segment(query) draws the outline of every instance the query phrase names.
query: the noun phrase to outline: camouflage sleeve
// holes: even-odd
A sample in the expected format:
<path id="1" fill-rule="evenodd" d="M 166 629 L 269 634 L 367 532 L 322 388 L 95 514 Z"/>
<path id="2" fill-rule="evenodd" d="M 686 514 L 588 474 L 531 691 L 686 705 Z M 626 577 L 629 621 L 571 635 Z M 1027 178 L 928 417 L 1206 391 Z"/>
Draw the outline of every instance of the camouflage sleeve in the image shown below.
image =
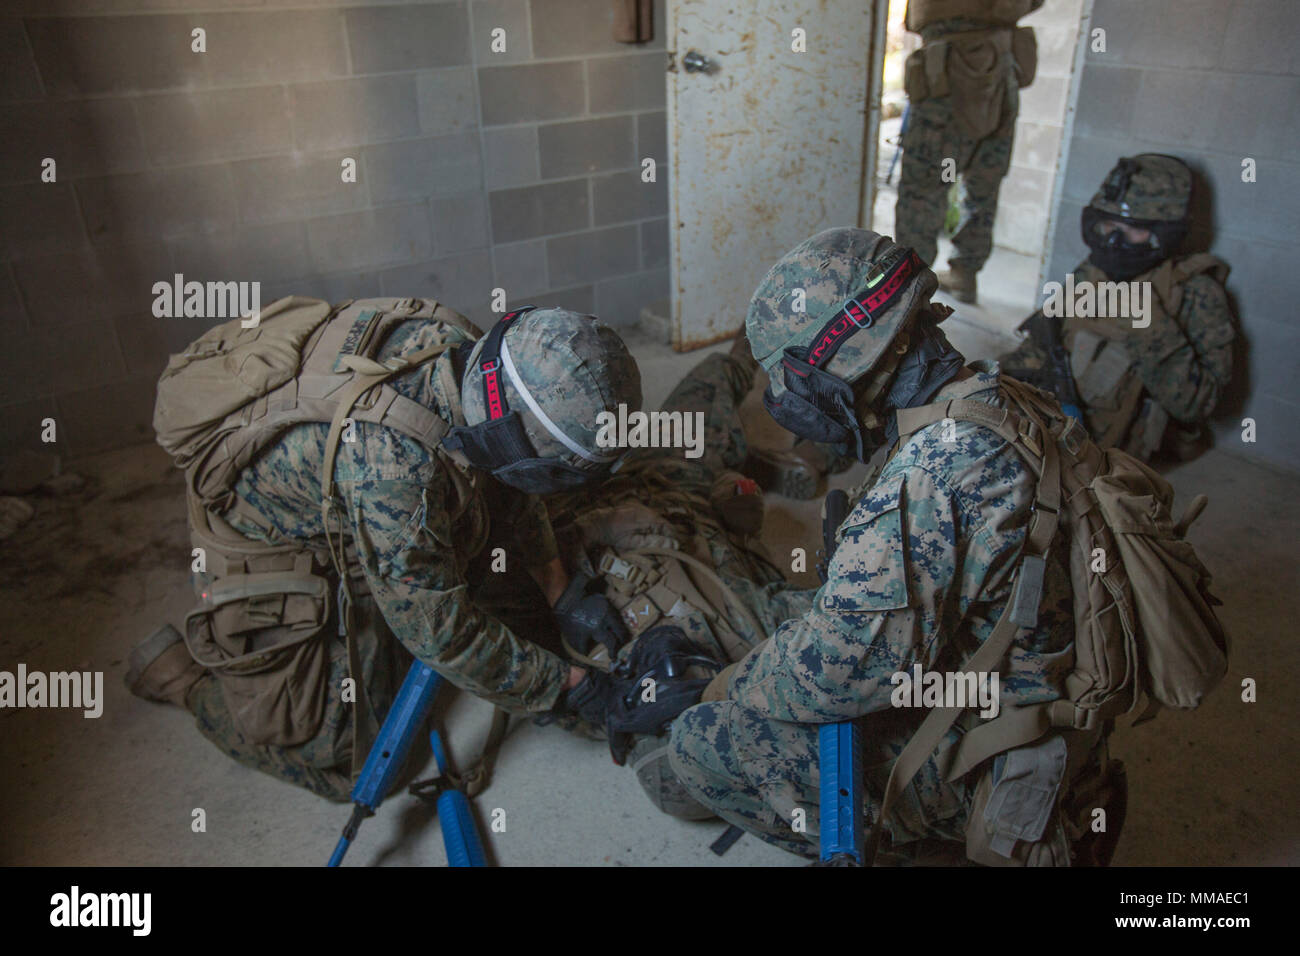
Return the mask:
<path id="1" fill-rule="evenodd" d="M 558 556 L 558 547 L 546 507 L 542 499 L 535 495 L 528 495 L 519 511 L 517 519 L 513 527 L 513 543 L 517 553 L 524 557 L 525 567 L 538 567 L 546 564 Z"/>
<path id="2" fill-rule="evenodd" d="M 1186 282 L 1177 323 L 1185 335 L 1129 336 L 1129 346 L 1139 374 L 1149 392 L 1174 419 L 1189 423 L 1202 421 L 1211 414 L 1231 376 L 1234 332 L 1226 292 L 1220 284 L 1208 275 L 1196 275 Z"/>
<path id="3" fill-rule="evenodd" d="M 729 696 L 748 708 L 781 721 L 821 723 L 888 709 L 893 688 L 890 676 L 920 661 L 925 667 L 940 650 L 933 639 L 939 632 L 952 581 L 959 580 L 977 589 L 982 582 L 959 572 L 958 528 L 961 524 L 956 497 L 935 475 L 914 467 L 885 478 L 860 499 L 841 528 L 842 539 L 831 562 L 827 582 L 815 596 L 812 608 L 801 617 L 782 624 L 770 639 L 753 650 L 739 665 L 729 687 Z"/>
<path id="4" fill-rule="evenodd" d="M 514 712 L 550 710 L 562 690 L 569 668 L 559 657 L 517 636 L 503 623 L 484 613 L 471 601 L 451 535 L 451 519 L 442 504 L 454 493 L 444 475 L 427 484 L 409 480 L 373 480 L 338 483 L 351 515 L 358 557 L 374 597 L 393 632 L 409 651 L 459 687 Z"/>

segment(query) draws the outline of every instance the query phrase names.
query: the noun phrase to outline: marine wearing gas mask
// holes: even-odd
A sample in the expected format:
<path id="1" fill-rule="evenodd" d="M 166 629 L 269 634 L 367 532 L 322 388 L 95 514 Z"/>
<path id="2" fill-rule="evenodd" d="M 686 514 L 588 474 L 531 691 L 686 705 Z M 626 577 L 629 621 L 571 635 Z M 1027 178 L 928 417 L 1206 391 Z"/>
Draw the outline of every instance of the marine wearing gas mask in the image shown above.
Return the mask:
<path id="1" fill-rule="evenodd" d="M 1235 325 L 1223 285 L 1230 268 L 1210 254 L 1179 255 L 1190 226 L 1194 176 L 1185 163 L 1172 156 L 1148 153 L 1119 159 L 1081 215 L 1081 235 L 1091 253 L 1074 271 L 1074 286 L 1119 282 L 1148 284 L 1151 315 L 1134 324 L 1132 316 L 1066 316 L 1060 330 L 1087 426 L 1101 446 L 1117 446 L 1146 461 L 1159 452 L 1181 459 L 1192 458 L 1210 444 L 1207 422 L 1231 379 Z M 1001 360 L 1006 374 L 1043 388 L 1055 387 L 1044 344 L 1029 338 Z"/>
<path id="2" fill-rule="evenodd" d="M 897 432 L 902 410 L 951 402 L 986 408 L 990 422 L 1009 404 L 995 363 L 964 363 L 936 326 L 948 311 L 930 303 L 937 279 L 912 250 L 867 230 L 832 228 L 801 243 L 772 267 L 754 293 L 746 320 L 755 358 L 770 370 L 767 409 L 797 436 L 837 442 L 864 460 L 887 441 L 893 447 L 880 472 L 851 493 L 852 509 L 838 529 L 825 583 L 804 613 L 787 620 L 705 691 L 704 702 L 686 711 L 674 722 L 669 749 L 671 767 L 690 796 L 728 821 L 796 854 L 816 855 L 819 810 L 818 725 L 860 717 L 869 818 L 880 817 L 886 782 L 896 759 L 926 717 L 923 709 L 897 709 L 892 698 L 898 672 L 953 670 L 990 635 L 1012 599 L 1012 573 L 1026 543 L 1037 481 L 1034 471 L 1009 442 L 989 428 L 961 418 Z M 977 816 L 975 777 L 947 778 L 942 752 L 979 720 L 967 710 L 934 757 L 927 758 L 885 822 L 893 858 L 964 861 L 968 823 Z M 1058 548 L 1045 556 L 1037 621 L 1017 631 L 1003 672 L 1001 703 L 1006 707 L 1062 697 L 1074 644 L 1070 576 Z M 1060 767 L 1040 792 L 1049 801 L 1063 781 Z"/>
<path id="3" fill-rule="evenodd" d="M 337 305 L 296 297 L 269 306 L 255 331 L 231 323 L 212 330 L 173 361 L 163 379 L 155 422 L 166 448 L 185 457 L 192 536 L 207 552 L 207 574 L 198 584 L 201 603 L 187 618 L 184 639 L 169 627 L 133 651 L 127 685 L 139 696 L 178 703 L 193 713 L 200 731 L 234 759 L 333 799 L 345 800 L 369 743 L 414 655 L 461 688 L 516 714 L 551 715 L 585 674 L 565 657 L 560 635 L 619 643 L 624 627 L 603 596 L 573 594 L 540 494 L 600 481 L 617 453 L 595 447 L 598 414 L 641 402 L 639 372 L 617 333 L 592 318 L 561 309 L 525 309 L 506 315 L 484 338 L 463 316 L 429 299 L 374 299 Z M 254 377 L 263 367 L 281 374 Z"/>

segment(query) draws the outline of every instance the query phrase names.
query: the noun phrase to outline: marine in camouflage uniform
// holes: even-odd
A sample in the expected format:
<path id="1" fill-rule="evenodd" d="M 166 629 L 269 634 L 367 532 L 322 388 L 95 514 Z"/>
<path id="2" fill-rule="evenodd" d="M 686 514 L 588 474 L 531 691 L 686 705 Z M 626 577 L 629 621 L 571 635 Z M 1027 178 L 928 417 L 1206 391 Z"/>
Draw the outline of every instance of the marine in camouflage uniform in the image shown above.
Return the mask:
<path id="1" fill-rule="evenodd" d="M 987 429 L 957 420 L 946 436 L 941 422 L 911 434 L 875 479 L 856 491 L 824 584 L 805 613 L 784 623 L 739 663 L 720 698 L 688 709 L 673 724 L 671 765 L 688 792 L 727 820 L 784 849 L 810 857 L 817 853 L 819 809 L 818 724 L 861 718 L 868 815 L 875 820 L 889 769 L 927 712 L 891 707 L 891 676 L 919 664 L 927 671 L 954 671 L 988 637 L 1009 599 L 1030 516 L 1036 477 L 1012 446 Z M 861 423 L 883 422 L 884 437 L 873 431 L 875 442 L 889 441 L 894 409 L 950 398 L 965 398 L 1003 407 L 998 365 L 980 361 L 966 368 L 935 326 L 929 299 L 936 286 L 934 274 L 913 257 L 915 267 L 902 297 L 845 340 L 825 369 L 853 386 L 856 396 L 880 395 L 869 408 L 857 403 Z M 820 326 L 873 280 L 872 265 L 898 250 L 889 240 L 862 230 L 838 229 L 811 237 L 775 265 L 756 291 L 746 322 L 756 358 L 772 368 L 775 403 L 788 391 L 779 373 L 787 345 L 800 355 Z M 1063 681 L 1072 664 L 1073 624 L 1069 573 L 1058 546 L 1048 560 L 1037 627 L 1021 628 L 1001 672 L 1001 707 L 1063 698 Z M 964 841 L 974 782 L 945 780 L 932 754 L 885 823 L 894 854 L 915 859 Z M 969 709 L 948 734 L 940 753 L 980 719 Z M 793 312 L 789 291 L 806 290 L 807 313 Z M 859 454 L 865 460 L 873 449 L 869 440 Z"/>
<path id="2" fill-rule="evenodd" d="M 975 302 L 975 276 L 991 254 L 993 228 L 1001 182 L 1010 168 L 1020 86 L 1027 85 L 1031 77 L 1019 75 L 1008 38 L 1017 18 L 1042 5 L 1042 0 L 1010 4 L 1014 9 L 998 12 L 1009 4 L 992 0 L 910 0 L 906 28 L 921 35 L 924 46 L 908 59 L 909 110 L 901 141 L 903 151 L 895 214 L 895 229 L 899 243 L 914 248 L 928 265 L 937 258 L 937 238 L 947 216 L 951 178 L 944 179 L 945 165 L 959 175 L 960 222 L 952 238 L 955 253 L 949 260 L 950 271 L 940 276 L 940 286 L 966 302 Z"/>
<path id="3" fill-rule="evenodd" d="M 1092 254 L 1073 271 L 1075 286 L 1121 281 L 1150 284 L 1152 312 L 1149 325 L 1136 328 L 1127 316 L 1065 318 L 1061 329 L 1087 426 L 1102 446 L 1117 446 L 1146 461 L 1160 449 L 1179 458 L 1192 458 L 1208 444 L 1207 421 L 1231 381 L 1235 327 L 1224 286 L 1229 266 L 1209 254 L 1177 255 L 1177 250 L 1188 229 L 1193 180 L 1189 168 L 1178 159 L 1155 153 L 1121 159 L 1084 210 L 1082 232 Z M 1000 359 L 1005 373 L 1049 391 L 1056 386 L 1044 346 L 1029 336 L 1015 350 Z M 1124 230 L 1143 238 L 1131 242 Z"/>
<path id="4" fill-rule="evenodd" d="M 572 678 L 549 601 L 531 575 L 558 563 L 555 539 L 543 503 L 449 455 L 381 425 L 358 420 L 355 440 L 340 442 L 334 473 L 336 498 L 341 500 L 355 618 L 353 630 L 361 665 L 360 681 L 373 728 L 386 713 L 414 655 L 456 685 L 510 712 L 535 715 L 555 710 Z M 640 407 L 640 379 L 634 362 L 613 330 L 563 309 L 543 309 L 524 315 L 506 334 L 520 378 L 553 419 L 577 442 L 594 448 L 596 413 L 623 404 Z M 353 752 L 354 705 L 341 699 L 349 661 L 340 640 L 332 647 L 325 717 L 313 738 L 291 747 L 251 743 L 239 732 L 215 675 L 201 671 L 183 698 L 203 734 L 223 751 L 243 763 L 337 801 L 348 799 L 356 756 Z M 324 539 L 321 478 L 329 423 L 308 423 L 290 428 L 239 475 L 226 522 L 247 539 L 272 543 L 301 542 L 319 549 Z M 454 425 L 473 425 L 485 417 L 476 360 L 483 339 L 467 357 L 452 351 L 390 381 L 395 390 Z M 399 324 L 377 353 L 380 361 L 412 354 L 440 341 L 446 330 L 431 320 L 412 319 Z M 524 427 L 537 454 L 561 459 L 568 454 L 529 413 Z M 501 383 L 512 409 L 525 406 L 510 380 Z M 492 551 L 499 547 L 506 551 L 506 572 L 492 568 Z"/>

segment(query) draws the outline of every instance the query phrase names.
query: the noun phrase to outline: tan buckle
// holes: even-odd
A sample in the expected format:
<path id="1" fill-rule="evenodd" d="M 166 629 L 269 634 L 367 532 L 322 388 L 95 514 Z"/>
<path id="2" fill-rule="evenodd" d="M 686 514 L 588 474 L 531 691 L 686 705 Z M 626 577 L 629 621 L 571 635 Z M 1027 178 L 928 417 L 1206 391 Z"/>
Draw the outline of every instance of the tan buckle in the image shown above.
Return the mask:
<path id="1" fill-rule="evenodd" d="M 1038 459 L 1043 457 L 1042 447 L 1039 438 L 1039 430 L 1035 424 L 1027 418 L 1021 417 L 1018 422 L 1017 430 L 1021 441 Z"/>
<path id="2" fill-rule="evenodd" d="M 645 577 L 645 573 L 642 569 L 619 557 L 611 551 L 607 551 L 600 557 L 599 569 L 602 574 L 612 575 L 621 579 L 629 586 L 634 587 Z"/>
<path id="3" fill-rule="evenodd" d="M 1060 434 L 1059 440 L 1070 454 L 1077 459 L 1087 438 L 1086 432 L 1081 424 L 1071 416 L 1066 415 L 1066 426 Z"/>

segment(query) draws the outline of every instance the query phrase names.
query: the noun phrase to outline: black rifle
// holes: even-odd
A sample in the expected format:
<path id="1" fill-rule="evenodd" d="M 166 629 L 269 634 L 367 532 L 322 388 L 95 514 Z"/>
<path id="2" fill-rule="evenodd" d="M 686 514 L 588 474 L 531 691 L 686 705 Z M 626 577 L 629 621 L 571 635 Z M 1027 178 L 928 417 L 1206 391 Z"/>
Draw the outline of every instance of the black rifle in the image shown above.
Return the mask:
<path id="1" fill-rule="evenodd" d="M 1047 356 L 1052 388 L 1065 413 L 1081 423 L 1083 422 L 1082 407 L 1069 362 L 1069 358 L 1060 335 L 1060 328 L 1057 319 L 1047 317 L 1041 309 L 1028 318 L 1025 324 L 1032 338 Z"/>

